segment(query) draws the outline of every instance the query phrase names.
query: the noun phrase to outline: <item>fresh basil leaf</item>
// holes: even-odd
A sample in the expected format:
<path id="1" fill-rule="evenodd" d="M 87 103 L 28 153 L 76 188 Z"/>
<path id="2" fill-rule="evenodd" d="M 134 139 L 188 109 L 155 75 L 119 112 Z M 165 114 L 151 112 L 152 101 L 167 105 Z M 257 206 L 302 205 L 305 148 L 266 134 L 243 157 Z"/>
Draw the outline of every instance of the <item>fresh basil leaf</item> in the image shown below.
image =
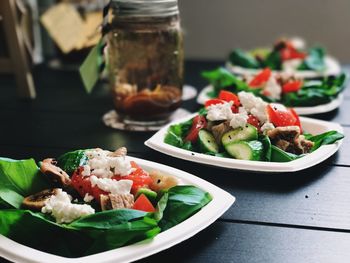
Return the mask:
<path id="1" fill-rule="evenodd" d="M 194 186 L 179 185 L 174 187 L 170 188 L 168 192 L 168 202 L 166 207 L 163 213 L 163 217 L 159 223 L 159 225 L 163 231 L 170 228 L 175 225 L 176 225 L 185 220 L 198 211 L 212 200 L 212 198 L 210 194 Z"/>
<path id="2" fill-rule="evenodd" d="M 92 246 L 88 249 L 87 254 L 92 254 L 97 253 L 103 251 L 112 249 L 143 240 L 154 237 L 156 235 L 160 232 L 160 228 L 157 225 L 156 221 L 146 217 L 141 220 L 134 221 L 122 224 L 115 226 L 107 231 L 99 232 L 88 231 L 86 234 L 92 236 L 95 240 Z"/>
<path id="3" fill-rule="evenodd" d="M 310 70 L 321 71 L 325 70 L 325 63 L 324 59 L 325 55 L 325 50 L 321 47 L 313 47 L 308 50 L 308 55 L 302 64 L 299 68 L 299 69 L 304 70 Z"/>
<path id="4" fill-rule="evenodd" d="M 268 136 L 264 135 L 259 138 L 259 141 L 261 141 L 263 145 L 264 151 L 263 153 L 264 161 L 271 161 L 272 150 L 271 149 L 271 142 Z"/>
<path id="5" fill-rule="evenodd" d="M 273 50 L 267 56 L 263 63 L 264 65 L 264 67 L 268 67 L 273 70 L 281 70 L 282 68 L 282 63 L 279 51 Z"/>
<path id="6" fill-rule="evenodd" d="M 4 206 L 6 207 L 10 206 L 14 208 L 20 208 L 24 197 L 16 192 L 10 189 L 0 189 L 0 201 L 1 199 L 4 203 L 4 205 L 2 205 L 0 202 L 0 208 L 4 207 Z"/>
<path id="7" fill-rule="evenodd" d="M 154 216 L 155 220 L 160 221 L 163 217 L 163 213 L 167 205 L 169 195 L 167 191 L 166 193 L 163 194 L 163 195 L 160 199 L 157 204 L 157 210 L 154 214 Z"/>
<path id="8" fill-rule="evenodd" d="M 292 161 L 304 156 L 305 155 L 298 155 L 286 152 L 279 148 L 273 145 L 271 147 L 271 161 L 274 162 L 287 162 Z"/>
<path id="9" fill-rule="evenodd" d="M 230 53 L 229 58 L 230 62 L 234 65 L 240 66 L 246 68 L 250 68 L 255 69 L 260 67 L 260 65 L 258 61 L 250 54 L 240 49 L 235 49 Z"/>
<path id="10" fill-rule="evenodd" d="M 309 137 L 308 140 L 314 142 L 314 146 L 312 147 L 312 151 L 316 150 L 317 149 L 321 146 L 323 145 L 332 144 L 339 140 L 343 139 L 344 137 L 344 135 L 338 132 L 333 130 L 334 131 L 329 131 L 321 134 Z"/>
<path id="11" fill-rule="evenodd" d="M 76 220 L 69 224 L 70 227 L 78 229 L 108 229 L 112 228 L 116 225 L 122 224 L 127 222 L 133 220 L 145 217 L 147 213 L 142 211 L 130 209 L 119 209 L 115 210 L 109 210 L 101 212 L 96 213 Z"/>
<path id="12" fill-rule="evenodd" d="M 72 175 L 75 170 L 80 166 L 85 165 L 88 159 L 85 153 L 87 151 L 85 150 L 75 150 L 77 151 L 68 152 L 64 154 L 57 158 L 58 163 L 57 165 L 66 172 L 70 175 Z"/>
<path id="13" fill-rule="evenodd" d="M 0 193 L 4 190 L 6 194 L 10 190 L 11 190 L 22 196 L 27 196 L 33 193 L 38 192 L 44 189 L 50 187 L 44 176 L 40 175 L 39 169 L 33 159 L 23 160 L 16 160 L 5 158 L 0 158 Z"/>

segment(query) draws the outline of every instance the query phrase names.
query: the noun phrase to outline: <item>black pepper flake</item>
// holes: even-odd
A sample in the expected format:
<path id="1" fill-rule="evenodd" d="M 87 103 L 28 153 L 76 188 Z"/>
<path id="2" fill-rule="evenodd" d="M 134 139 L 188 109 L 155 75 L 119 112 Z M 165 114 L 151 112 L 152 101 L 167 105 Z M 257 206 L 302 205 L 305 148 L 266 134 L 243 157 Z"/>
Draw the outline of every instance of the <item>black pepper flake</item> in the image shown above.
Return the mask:
<path id="1" fill-rule="evenodd" d="M 305 195 L 305 198 L 309 198 L 309 196 L 307 195 Z"/>
<path id="2" fill-rule="evenodd" d="M 161 183 L 161 180 L 159 178 L 157 181 L 157 184 Z"/>
<path id="3" fill-rule="evenodd" d="M 190 154 L 193 156 L 196 154 L 192 153 Z"/>

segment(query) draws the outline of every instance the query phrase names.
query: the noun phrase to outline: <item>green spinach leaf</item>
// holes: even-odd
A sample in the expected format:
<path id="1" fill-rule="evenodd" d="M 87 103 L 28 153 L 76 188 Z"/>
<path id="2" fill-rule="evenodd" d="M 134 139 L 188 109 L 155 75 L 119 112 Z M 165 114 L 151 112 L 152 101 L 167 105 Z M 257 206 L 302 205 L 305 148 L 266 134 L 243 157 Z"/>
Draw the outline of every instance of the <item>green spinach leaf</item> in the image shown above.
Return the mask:
<path id="1" fill-rule="evenodd" d="M 235 49 L 230 53 L 229 58 L 230 62 L 234 65 L 240 66 L 246 68 L 250 68 L 255 69 L 260 67 L 259 62 L 250 54 L 240 49 Z"/>
<path id="2" fill-rule="evenodd" d="M 85 155 L 86 150 L 74 150 L 76 151 L 68 152 L 62 155 L 57 159 L 58 163 L 58 166 L 65 171 L 70 175 L 72 175 L 75 170 L 80 166 L 86 164 L 88 157 L 87 159 L 86 153 Z"/>
<path id="3" fill-rule="evenodd" d="M 181 185 L 169 189 L 168 194 L 168 202 L 166 207 L 163 213 L 163 217 L 159 223 L 159 225 L 163 231 L 172 227 L 178 224 L 197 212 L 212 200 L 210 194 L 196 187 L 192 186 Z"/>

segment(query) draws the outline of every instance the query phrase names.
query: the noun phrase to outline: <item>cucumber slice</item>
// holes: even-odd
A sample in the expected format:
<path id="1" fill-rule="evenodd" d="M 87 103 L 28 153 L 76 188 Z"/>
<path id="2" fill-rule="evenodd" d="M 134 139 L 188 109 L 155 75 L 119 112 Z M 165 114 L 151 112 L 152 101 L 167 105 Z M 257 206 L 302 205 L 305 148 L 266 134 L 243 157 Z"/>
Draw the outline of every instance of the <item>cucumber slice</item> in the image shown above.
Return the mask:
<path id="1" fill-rule="evenodd" d="M 199 143 L 201 151 L 204 153 L 209 153 L 207 152 L 214 153 L 218 153 L 219 149 L 219 147 L 215 140 L 214 136 L 208 131 L 203 129 L 201 129 L 198 134 Z"/>
<path id="2" fill-rule="evenodd" d="M 247 160 L 260 160 L 262 159 L 263 151 L 263 145 L 260 141 L 254 140 L 249 142 L 245 141 L 234 142 L 224 146 L 226 150 L 230 155 L 236 159 Z"/>
<path id="3" fill-rule="evenodd" d="M 156 192 L 151 190 L 152 189 L 144 188 L 139 188 L 135 196 L 135 200 L 142 194 L 143 194 L 152 202 L 157 199 L 157 194 Z"/>
<path id="4" fill-rule="evenodd" d="M 258 136 L 258 133 L 257 128 L 252 125 L 248 124 L 245 125 L 247 126 L 237 128 L 233 130 L 226 132 L 223 136 L 221 140 L 223 145 L 225 146 L 234 142 L 240 141 L 244 141 L 257 140 Z"/>

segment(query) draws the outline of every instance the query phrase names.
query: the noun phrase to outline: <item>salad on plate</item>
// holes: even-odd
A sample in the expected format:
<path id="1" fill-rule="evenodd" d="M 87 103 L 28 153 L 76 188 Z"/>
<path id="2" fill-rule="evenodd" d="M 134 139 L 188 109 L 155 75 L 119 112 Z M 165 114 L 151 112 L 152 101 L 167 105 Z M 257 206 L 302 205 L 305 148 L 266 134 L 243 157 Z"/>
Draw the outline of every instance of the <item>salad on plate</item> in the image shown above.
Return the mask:
<path id="1" fill-rule="evenodd" d="M 296 112 L 305 113 L 301 109 L 312 109 L 316 106 L 326 105 L 335 100 L 339 100 L 339 107 L 341 94 L 345 88 L 349 78 L 346 72 L 336 76 L 331 76 L 320 79 L 309 80 L 297 77 L 293 74 L 272 74 L 271 68 L 266 68 L 258 71 L 256 75 L 237 76 L 224 68 L 218 68 L 214 70 L 202 72 L 202 76 L 208 80 L 211 86 L 205 87 L 199 96 L 197 101 L 202 104 L 208 99 L 217 97 L 222 89 L 236 93 L 241 91 L 250 92 L 268 102 L 277 102 L 289 107 L 296 107 Z M 311 113 L 321 113 L 312 111 Z"/>
<path id="2" fill-rule="evenodd" d="M 212 194 L 194 185 L 184 184 L 181 179 L 158 170 L 145 170 L 138 163 L 137 158 L 133 158 L 126 155 L 126 148 L 122 147 L 113 152 L 99 149 L 78 150 L 64 154 L 56 159 L 48 158 L 37 164 L 33 159 L 23 160 L 16 160 L 5 158 L 0 158 L 0 234 L 19 243 L 44 252 L 69 258 L 86 256 L 135 243 L 139 241 L 152 239 L 159 234 L 181 223 L 200 211 L 212 201 Z"/>
<path id="3" fill-rule="evenodd" d="M 299 38 L 283 38 L 276 41 L 272 48 L 259 48 L 249 51 L 245 51 L 241 49 L 235 49 L 230 53 L 227 65 L 232 72 L 239 74 L 256 74 L 256 71 L 267 67 L 277 72 L 294 73 L 297 77 L 312 78 L 325 76 L 338 75 L 341 71 L 339 63 L 333 58 L 327 55 L 325 49 L 319 46 L 307 48 L 303 39 Z"/>
<path id="4" fill-rule="evenodd" d="M 262 98 L 256 96 L 252 93 L 244 91 L 240 91 L 237 95 L 223 89 L 219 94 L 218 98 L 211 99 L 205 102 L 205 107 L 197 114 L 192 118 L 184 122 L 173 124 L 167 130 L 164 137 L 164 143 L 181 149 L 213 156 L 244 160 L 264 162 L 289 162 L 295 160 L 304 158 L 311 153 L 317 151 L 322 145 L 333 144 L 342 139 L 345 136 L 336 130 L 331 130 L 321 133 L 311 134 L 304 128 L 298 115 L 292 108 L 288 108 L 281 104 L 265 102 Z"/>

